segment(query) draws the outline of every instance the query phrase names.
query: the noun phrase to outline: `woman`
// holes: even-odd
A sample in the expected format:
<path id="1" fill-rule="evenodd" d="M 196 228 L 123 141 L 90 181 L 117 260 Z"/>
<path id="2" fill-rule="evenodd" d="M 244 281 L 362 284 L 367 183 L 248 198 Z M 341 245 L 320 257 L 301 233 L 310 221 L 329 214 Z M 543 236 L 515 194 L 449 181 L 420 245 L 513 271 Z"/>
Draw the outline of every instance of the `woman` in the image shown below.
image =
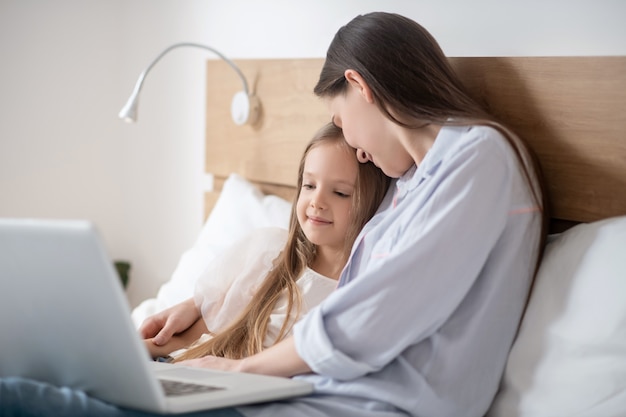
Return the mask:
<path id="1" fill-rule="evenodd" d="M 388 175 L 396 178 L 379 210 L 357 238 L 337 290 L 296 324 L 292 336 L 261 352 L 238 361 L 210 356 L 187 362 L 191 365 L 302 378 L 315 383 L 316 395 L 280 402 L 202 413 L 206 416 L 345 416 L 356 417 L 393 416 L 483 416 L 495 395 L 509 350 L 521 318 L 545 234 L 545 208 L 541 183 L 524 144 L 469 97 L 433 37 L 416 22 L 395 14 L 373 13 L 359 16 L 340 29 L 330 45 L 315 93 L 327 101 L 332 121 L 343 130 L 347 142 L 357 150 L 359 161 L 372 161 Z M 179 312 L 166 322 L 161 332 L 171 334 L 188 328 L 192 321 L 176 319 L 185 315 Z"/>

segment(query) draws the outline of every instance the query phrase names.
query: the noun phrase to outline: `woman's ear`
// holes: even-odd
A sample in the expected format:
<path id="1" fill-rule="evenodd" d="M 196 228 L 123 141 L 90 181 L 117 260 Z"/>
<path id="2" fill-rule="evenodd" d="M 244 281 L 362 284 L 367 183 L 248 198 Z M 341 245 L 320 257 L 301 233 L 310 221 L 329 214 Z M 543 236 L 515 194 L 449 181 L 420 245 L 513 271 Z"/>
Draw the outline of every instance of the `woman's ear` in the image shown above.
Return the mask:
<path id="1" fill-rule="evenodd" d="M 370 103 L 374 102 L 373 96 L 371 90 L 366 82 L 360 74 L 356 70 L 348 69 L 344 72 L 344 76 L 350 85 L 352 87 L 356 88 L 360 95 L 362 95 L 366 102 Z"/>

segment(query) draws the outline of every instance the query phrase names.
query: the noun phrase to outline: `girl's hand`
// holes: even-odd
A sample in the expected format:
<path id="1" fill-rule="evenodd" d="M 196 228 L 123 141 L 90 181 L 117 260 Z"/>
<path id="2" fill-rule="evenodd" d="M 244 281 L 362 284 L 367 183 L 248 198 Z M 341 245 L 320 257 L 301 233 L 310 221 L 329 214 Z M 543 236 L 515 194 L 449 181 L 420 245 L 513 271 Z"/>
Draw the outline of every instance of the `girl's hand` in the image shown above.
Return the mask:
<path id="1" fill-rule="evenodd" d="M 143 322 L 139 329 L 139 333 L 143 339 L 152 339 L 152 342 L 158 346 L 163 345 L 170 341 L 173 335 L 179 333 L 183 332 L 193 325 L 199 319 L 201 315 L 199 310 L 196 306 L 193 297 L 170 308 L 149 317 Z"/>
<path id="2" fill-rule="evenodd" d="M 185 366 L 198 367 L 218 370 L 242 372 L 241 366 L 242 360 L 229 359 L 221 357 L 211 356 L 205 356 L 201 358 L 191 359 L 183 361 L 176 363 Z"/>
<path id="3" fill-rule="evenodd" d="M 168 344 L 162 345 L 164 346 L 159 346 L 154 343 L 152 339 L 144 339 L 144 343 L 152 359 L 155 359 L 159 357 L 165 357 L 169 355 L 175 349 L 171 349 Z"/>
<path id="4" fill-rule="evenodd" d="M 144 341 L 153 359 L 160 357 L 164 357 L 175 351 L 189 346 L 204 334 L 208 332 L 203 319 L 199 318 L 193 325 L 183 332 L 175 334 L 164 344 L 158 344 L 154 342 L 154 339 L 145 339 Z"/>

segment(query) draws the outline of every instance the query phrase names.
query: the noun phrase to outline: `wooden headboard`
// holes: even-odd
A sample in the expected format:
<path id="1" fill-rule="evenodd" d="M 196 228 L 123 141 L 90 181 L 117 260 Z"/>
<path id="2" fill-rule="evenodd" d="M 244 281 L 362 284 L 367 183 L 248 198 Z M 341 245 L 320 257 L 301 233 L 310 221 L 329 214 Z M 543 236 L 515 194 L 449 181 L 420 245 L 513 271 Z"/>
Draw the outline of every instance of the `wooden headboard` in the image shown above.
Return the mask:
<path id="1" fill-rule="evenodd" d="M 555 223 L 588 222 L 626 213 L 626 57 L 470 57 L 449 59 L 472 94 L 530 144 L 539 158 L 548 187 L 552 216 Z M 234 93 L 240 90 L 240 81 L 228 65 L 221 61 L 209 61 L 207 68 L 206 171 L 214 175 L 216 188 L 205 197 L 207 215 L 217 197 L 221 184 L 230 173 L 235 172 L 258 184 L 263 191 L 289 198 L 293 197 L 299 159 L 305 145 L 320 126 L 330 119 L 325 104 L 312 93 L 324 59 L 236 60 L 262 104 L 262 117 L 256 126 L 236 126 L 230 117 L 230 102 Z"/>

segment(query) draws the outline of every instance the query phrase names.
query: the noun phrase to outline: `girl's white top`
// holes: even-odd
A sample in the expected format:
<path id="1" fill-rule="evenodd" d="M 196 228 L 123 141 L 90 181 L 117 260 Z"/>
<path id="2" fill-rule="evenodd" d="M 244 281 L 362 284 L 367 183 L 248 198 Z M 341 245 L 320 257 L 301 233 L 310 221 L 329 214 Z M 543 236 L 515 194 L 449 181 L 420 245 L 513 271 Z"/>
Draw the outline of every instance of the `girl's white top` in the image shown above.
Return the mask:
<path id="1" fill-rule="evenodd" d="M 222 330 L 232 322 L 248 304 L 259 287 L 263 283 L 275 260 L 285 245 L 288 234 L 286 230 L 279 228 L 263 228 L 255 231 L 228 249 L 209 265 L 197 281 L 194 294 L 195 303 L 199 306 L 208 329 L 215 333 Z M 336 288 L 338 282 L 307 268 L 296 282 L 302 297 L 301 315 L 288 319 L 293 323 L 309 310 L 316 306 Z M 271 346 L 275 341 L 287 317 L 288 296 L 285 292 L 276 304 L 271 315 L 267 333 L 264 343 L 265 347 Z"/>

